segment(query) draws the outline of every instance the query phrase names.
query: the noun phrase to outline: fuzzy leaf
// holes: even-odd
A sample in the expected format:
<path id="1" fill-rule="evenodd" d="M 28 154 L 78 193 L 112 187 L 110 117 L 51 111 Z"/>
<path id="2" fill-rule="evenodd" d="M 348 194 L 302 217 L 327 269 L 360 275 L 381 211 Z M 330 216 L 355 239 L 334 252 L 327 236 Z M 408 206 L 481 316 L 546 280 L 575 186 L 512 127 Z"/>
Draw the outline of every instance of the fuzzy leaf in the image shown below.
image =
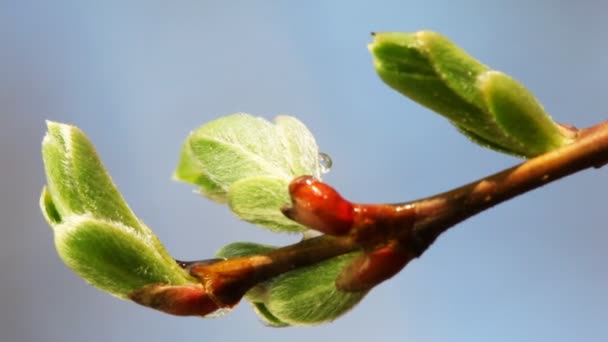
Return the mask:
<path id="1" fill-rule="evenodd" d="M 251 177 L 235 182 L 231 187 L 229 193 L 229 205 L 232 211 L 243 220 L 247 221 L 274 231 L 284 231 L 301 232 L 306 230 L 307 228 L 287 218 L 279 209 L 284 205 L 290 202 L 289 193 L 284 190 L 288 188 L 289 183 L 283 179 L 263 176 Z"/>
<path id="2" fill-rule="evenodd" d="M 223 247 L 219 250 L 215 254 L 217 258 L 233 258 L 249 256 L 260 254 L 268 252 L 277 248 L 277 247 L 269 245 L 260 244 L 247 242 L 234 242 L 236 243 L 231 243 Z"/>
<path id="3" fill-rule="evenodd" d="M 173 177 L 174 179 L 193 184 L 199 187 L 198 191 L 204 196 L 219 203 L 223 203 L 227 202 L 227 193 L 221 186 L 214 182 L 201 172 L 200 164 L 193 155 L 193 150 L 189 147 L 188 140 L 182 148 L 178 165 Z"/>
<path id="4" fill-rule="evenodd" d="M 414 33 L 380 33 L 374 35 L 374 42 L 368 46 L 373 56 L 375 69 L 383 81 L 404 95 L 446 117 L 468 137 L 484 146 L 519 156 L 532 157 L 568 143 L 570 139 L 562 134 L 557 125 L 528 90 L 515 80 L 480 63 L 446 38 L 436 33 L 427 30 Z"/>
<path id="5" fill-rule="evenodd" d="M 315 265 L 295 270 L 274 278 L 267 288 L 267 299 L 263 302 L 269 312 L 282 322 L 292 325 L 313 325 L 333 321 L 350 310 L 364 297 L 367 292 L 344 292 L 336 289 L 335 281 L 339 273 L 358 254 L 352 253 L 330 259 Z"/>
<path id="6" fill-rule="evenodd" d="M 151 283 L 184 284 L 192 281 L 192 278 L 179 267 L 166 251 L 154 233 L 137 218 L 129 208 L 100 161 L 94 148 L 83 132 L 73 126 L 48 122 L 48 132 L 43 141 L 43 159 L 47 176 L 47 186 L 43 190 L 40 201 L 42 212 L 48 223 L 53 228 L 58 254 L 69 267 L 94 286 L 115 296 L 126 298 L 129 292 Z"/>
<path id="7" fill-rule="evenodd" d="M 313 135 L 302 122 L 293 117 L 287 116 L 279 116 L 275 118 L 276 126 L 280 140 L 282 141 L 284 151 L 290 170 L 290 174 L 295 176 L 304 175 L 312 175 L 318 178 L 320 177 L 319 152 Z"/>
<path id="8" fill-rule="evenodd" d="M 56 248 L 64 263 L 92 285 L 104 291 L 124 299 L 131 292 L 150 284 L 162 283 L 176 285 L 182 285 L 190 282 L 186 274 L 176 267 L 176 263 L 172 261 L 168 262 L 160 252 L 144 237 L 133 228 L 119 223 L 96 219 L 91 216 L 69 216 L 61 223 L 54 226 Z"/>
<path id="9" fill-rule="evenodd" d="M 76 127 L 47 121 L 48 131 L 43 140 L 42 153 L 47 179 L 48 190 L 60 216 L 75 214 L 95 213 L 97 217 L 101 217 L 140 229 L 140 223 L 120 194 L 101 162 L 93 146 L 82 131 Z"/>
<path id="10" fill-rule="evenodd" d="M 183 145 L 178 166 L 174 174 L 175 179 L 196 185 L 202 194 L 211 199 L 220 202 L 228 202 L 234 213 L 242 219 L 275 231 L 295 232 L 306 229 L 285 218 L 280 211 L 281 206 L 289 203 L 287 188 L 290 181 L 301 174 L 320 176 L 319 153 L 313 136 L 303 124 L 295 118 L 287 116 L 278 116 L 274 123 L 246 114 L 239 113 L 212 121 L 192 132 Z"/>
<path id="11" fill-rule="evenodd" d="M 344 292 L 337 289 L 335 285 L 336 276 L 360 253 L 355 252 L 333 258 L 309 267 L 299 268 L 293 271 L 285 273 L 255 287 L 247 293 L 246 299 L 250 301 L 259 317 L 268 325 L 278 327 L 291 325 L 296 326 L 304 326 L 320 324 L 334 320 L 350 310 L 366 295 L 367 291 L 357 292 Z M 250 243 L 241 242 L 228 245 L 217 253 L 217 257 L 239 257 L 267 252 L 274 247 Z"/>
<path id="12" fill-rule="evenodd" d="M 498 125 L 507 133 L 513 137 L 529 150 L 533 156 L 559 147 L 563 144 L 565 139 L 560 130 L 553 122 L 533 95 L 518 82 L 503 73 L 495 71 L 491 71 L 484 74 L 478 82 L 489 110 L 494 116 Z"/>

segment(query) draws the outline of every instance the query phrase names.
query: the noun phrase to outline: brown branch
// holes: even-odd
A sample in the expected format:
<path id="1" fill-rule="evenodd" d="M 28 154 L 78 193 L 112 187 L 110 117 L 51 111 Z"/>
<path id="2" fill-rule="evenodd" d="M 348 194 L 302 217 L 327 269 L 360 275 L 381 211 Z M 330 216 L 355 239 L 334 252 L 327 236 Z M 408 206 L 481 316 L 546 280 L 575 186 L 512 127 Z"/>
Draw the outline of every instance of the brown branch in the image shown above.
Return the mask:
<path id="1" fill-rule="evenodd" d="M 352 217 L 348 216 L 336 218 L 332 208 L 326 209 L 314 202 L 300 203 L 291 186 L 294 207 L 285 210 L 287 215 L 301 222 L 318 223 L 324 232 L 341 236 L 322 236 L 310 239 L 263 254 L 208 263 L 194 264 L 190 269 L 191 273 L 200 278 L 207 292 L 222 306 L 233 306 L 252 286 L 299 267 L 305 267 L 342 254 L 359 249 L 367 250 L 362 259 L 354 261 L 337 280 L 338 287 L 349 291 L 368 289 L 395 274 L 412 259 L 419 256 L 447 229 L 480 212 L 521 194 L 590 167 L 601 167 L 608 162 L 608 121 L 588 129 L 578 131 L 577 139 L 569 145 L 526 161 L 516 166 L 447 192 L 426 198 L 404 203 L 389 205 L 372 205 L 352 204 L 344 200 L 337 193 L 330 195 L 332 201 L 352 209 Z M 352 228 L 335 230 L 322 222 L 328 214 L 334 216 L 324 222 L 339 222 L 352 220 Z M 311 191 L 333 189 L 322 183 L 306 190 Z M 385 263 L 388 260 L 398 260 L 387 267 L 373 262 Z M 322 194 L 323 200 L 329 197 Z M 311 219 L 309 215 L 317 215 Z"/>
<path id="2" fill-rule="evenodd" d="M 444 193 L 427 198 L 402 204 L 405 206 L 414 204 L 417 208 L 417 220 L 414 229 L 428 247 L 443 232 L 466 219 L 507 200 L 572 174 L 591 167 L 599 168 L 608 162 L 608 122 L 586 129 L 580 130 L 575 142 L 561 148 L 536 157 L 511 168 Z"/>

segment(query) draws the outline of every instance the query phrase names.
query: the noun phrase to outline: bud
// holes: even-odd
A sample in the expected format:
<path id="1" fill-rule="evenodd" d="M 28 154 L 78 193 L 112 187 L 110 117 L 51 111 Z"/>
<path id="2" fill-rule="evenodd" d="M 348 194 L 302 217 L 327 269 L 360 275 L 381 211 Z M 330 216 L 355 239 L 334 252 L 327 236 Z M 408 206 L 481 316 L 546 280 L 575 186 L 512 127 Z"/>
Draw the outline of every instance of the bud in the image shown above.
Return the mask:
<path id="1" fill-rule="evenodd" d="M 283 208 L 282 210 L 284 215 L 297 222 L 310 228 L 330 235 L 337 236 L 348 234 L 353 226 L 354 222 L 354 208 L 351 202 L 344 199 L 338 192 L 328 185 L 323 183 L 311 176 L 302 176 L 293 180 L 289 186 L 289 191 L 292 203 L 291 207 Z"/>
<path id="2" fill-rule="evenodd" d="M 228 203 L 231 209 L 239 218 L 274 231 L 293 232 L 304 232 L 307 228 L 288 219 L 281 214 L 280 208 L 290 201 L 287 186 L 292 179 L 303 174 L 320 176 L 321 170 L 318 148 L 313 136 L 303 123 L 290 116 L 279 116 L 272 122 L 245 113 L 237 113 L 208 123 L 198 128 L 190 134 L 183 145 L 179 162 L 174 174 L 175 179 L 196 185 L 203 196 L 222 203 Z"/>
<path id="3" fill-rule="evenodd" d="M 73 126 L 48 122 L 48 132 L 43 141 L 43 157 L 47 179 L 47 186 L 43 189 L 40 203 L 43 214 L 54 232 L 55 244 L 59 255 L 66 265 L 93 286 L 120 298 L 128 298 L 130 293 L 151 284 L 162 283 L 176 285 L 195 283 L 194 279 L 178 266 L 164 248 L 154 233 L 137 218 L 127 205 L 105 169 L 92 145 L 83 132 Z"/>
<path id="4" fill-rule="evenodd" d="M 570 142 L 572 137 L 566 136 L 556 123 L 550 117 L 531 93 L 522 85 L 508 76 L 480 63 L 446 38 L 436 33 L 427 30 L 414 33 L 382 33 L 374 34 L 373 41 L 369 46 L 377 73 L 385 83 L 404 95 L 444 116 L 464 134 L 478 144 L 504 152 L 520 156 L 531 157 L 554 149 Z"/>

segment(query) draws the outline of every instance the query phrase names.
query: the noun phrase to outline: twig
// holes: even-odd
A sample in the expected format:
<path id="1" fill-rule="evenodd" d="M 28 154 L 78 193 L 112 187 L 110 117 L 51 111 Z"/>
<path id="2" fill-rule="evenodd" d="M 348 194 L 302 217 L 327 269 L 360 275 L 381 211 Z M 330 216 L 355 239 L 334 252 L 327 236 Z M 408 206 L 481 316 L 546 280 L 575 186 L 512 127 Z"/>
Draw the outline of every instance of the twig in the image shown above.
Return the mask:
<path id="1" fill-rule="evenodd" d="M 439 235 L 460 222 L 500 203 L 531 190 L 590 167 L 601 167 L 608 162 L 608 122 L 577 132 L 577 139 L 569 145 L 526 161 L 516 166 L 447 192 L 426 198 L 398 204 L 380 205 L 352 204 L 354 212 L 353 227 L 345 233 L 342 229 L 333 236 L 326 235 L 310 239 L 263 254 L 189 266 L 192 274 L 199 277 L 207 293 L 211 294 L 220 307 L 233 306 L 252 286 L 294 269 L 311 265 L 333 257 L 359 249 L 368 251 L 367 261 L 353 262 L 353 267 L 348 268 L 337 281 L 338 287 L 345 290 L 359 290 L 373 286 L 395 274 L 412 259 L 421 255 L 436 239 Z M 372 275 L 373 280 L 366 279 L 362 272 L 369 271 L 369 267 L 357 274 L 355 267 L 361 268 L 362 263 L 385 262 L 387 246 L 406 256 L 379 276 Z M 299 217 L 288 210 L 290 217 Z M 375 256 L 373 251 L 380 251 Z"/>

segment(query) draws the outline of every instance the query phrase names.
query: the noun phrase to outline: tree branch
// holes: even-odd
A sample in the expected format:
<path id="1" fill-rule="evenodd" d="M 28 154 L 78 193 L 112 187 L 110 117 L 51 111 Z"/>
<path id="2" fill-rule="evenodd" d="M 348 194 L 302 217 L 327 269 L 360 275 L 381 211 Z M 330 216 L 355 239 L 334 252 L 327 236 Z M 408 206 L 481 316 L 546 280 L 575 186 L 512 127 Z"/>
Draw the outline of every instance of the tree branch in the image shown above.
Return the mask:
<path id="1" fill-rule="evenodd" d="M 339 255 L 359 249 L 367 252 L 367 259 L 353 263 L 353 267 L 349 266 L 337 280 L 338 288 L 350 291 L 368 289 L 395 274 L 411 260 L 421 255 L 436 239 L 439 235 L 460 222 L 476 214 L 521 194 L 590 167 L 599 168 L 608 162 L 608 122 L 590 128 L 577 131 L 577 138 L 572 144 L 528 160 L 516 166 L 444 193 L 426 198 L 398 204 L 375 205 L 351 204 L 353 208 L 352 226 L 349 230 L 329 231 L 339 236 L 324 235 L 258 255 L 229 259 L 211 263 L 195 263 L 189 267 L 191 274 L 199 278 L 208 292 L 213 294 L 218 301 L 232 307 L 252 286 L 296 268 L 308 266 Z M 373 280 L 364 279 L 371 266 L 375 261 L 386 262 L 386 246 L 395 249 L 388 252 L 406 256 L 380 275 L 373 274 Z M 302 209 L 295 206 L 285 211 L 291 218 L 296 217 L 298 221 L 306 221 L 307 213 L 299 214 L 298 210 L 319 209 L 309 204 Z M 322 189 L 332 189 L 322 183 Z M 295 205 L 298 200 L 292 190 Z M 361 269 L 357 274 L 356 266 Z M 356 277 L 347 273 L 356 273 Z"/>

